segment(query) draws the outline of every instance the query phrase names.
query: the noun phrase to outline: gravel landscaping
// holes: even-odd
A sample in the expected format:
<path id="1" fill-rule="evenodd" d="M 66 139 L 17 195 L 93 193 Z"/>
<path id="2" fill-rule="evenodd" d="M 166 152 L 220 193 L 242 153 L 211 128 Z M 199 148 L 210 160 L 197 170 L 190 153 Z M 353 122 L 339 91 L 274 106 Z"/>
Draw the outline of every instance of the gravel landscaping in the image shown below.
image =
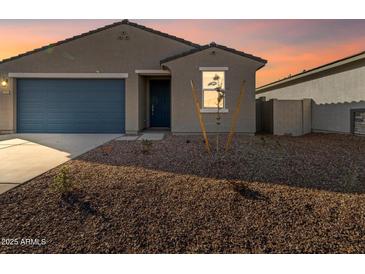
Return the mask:
<path id="1" fill-rule="evenodd" d="M 365 253 L 365 138 L 356 136 L 311 134 L 303 137 L 245 136 L 236 136 L 230 152 L 211 159 L 205 151 L 201 136 L 168 136 L 162 141 L 147 143 L 139 141 L 112 141 L 64 164 L 76 189 L 65 199 L 49 187 L 63 166 L 54 169 L 0 196 L 0 215 L 1 253 Z M 37 239 L 39 244 L 22 243 L 21 239 Z"/>

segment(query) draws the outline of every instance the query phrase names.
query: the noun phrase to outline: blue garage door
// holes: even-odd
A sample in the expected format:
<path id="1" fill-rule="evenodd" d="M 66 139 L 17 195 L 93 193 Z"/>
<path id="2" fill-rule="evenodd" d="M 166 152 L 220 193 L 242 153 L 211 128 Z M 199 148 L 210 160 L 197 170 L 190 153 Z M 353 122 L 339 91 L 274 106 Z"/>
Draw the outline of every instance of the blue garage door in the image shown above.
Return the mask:
<path id="1" fill-rule="evenodd" d="M 124 80 L 68 79 L 18 79 L 17 84 L 17 131 L 21 133 L 43 132 L 44 133 L 122 133 L 125 129 L 125 89 Z"/>

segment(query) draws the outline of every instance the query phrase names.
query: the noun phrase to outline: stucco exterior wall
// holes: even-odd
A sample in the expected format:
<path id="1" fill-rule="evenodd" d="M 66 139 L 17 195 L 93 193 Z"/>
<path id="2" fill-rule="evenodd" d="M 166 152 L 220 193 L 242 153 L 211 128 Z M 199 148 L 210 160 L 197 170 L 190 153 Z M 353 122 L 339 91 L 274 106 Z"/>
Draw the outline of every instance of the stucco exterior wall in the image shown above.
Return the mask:
<path id="1" fill-rule="evenodd" d="M 350 133 L 350 109 L 357 108 L 365 108 L 365 59 L 343 66 L 292 82 L 292 83 L 276 87 L 271 90 L 256 95 L 257 98 L 264 96 L 268 100 L 272 99 L 291 100 L 296 100 L 306 98 L 312 99 L 312 131 L 329 132 Z"/>
<path id="2" fill-rule="evenodd" d="M 147 115 L 146 110 L 147 110 L 146 105 L 147 105 L 146 100 L 146 78 L 142 76 L 139 76 L 139 107 L 138 105 L 139 111 L 139 129 L 144 129 L 146 126 L 147 121 L 146 120 Z"/>
<path id="3" fill-rule="evenodd" d="M 226 107 L 230 112 L 222 114 L 222 120 L 219 129 L 217 127 L 214 113 L 202 113 L 206 126 L 208 132 L 229 132 L 233 114 L 240 91 L 240 87 L 243 80 L 246 81 L 245 87 L 246 91 L 241 106 L 241 110 L 237 125 L 237 133 L 243 133 L 254 134 L 256 129 L 255 108 L 255 74 L 258 67 L 262 65 L 259 62 L 243 57 L 215 48 L 211 48 L 163 64 L 171 70 L 171 80 L 172 92 L 171 96 L 172 104 L 172 118 L 171 131 L 176 134 L 181 133 L 197 133 L 201 131 L 196 113 L 194 107 L 194 103 L 190 84 L 190 80 L 194 81 L 197 91 L 200 104 L 202 103 L 202 72 L 198 69 L 201 67 L 229 67 L 225 74 L 226 98 Z"/>
<path id="4" fill-rule="evenodd" d="M 123 24 L 70 41 L 66 43 L 7 62 L 0 64 L 0 73 L 18 72 L 35 73 L 82 73 L 89 72 L 93 73 L 97 72 L 104 73 L 128 73 L 129 77 L 126 80 L 126 133 L 134 133 L 144 127 L 144 120 L 140 116 L 145 112 L 138 107 L 142 105 L 140 87 L 141 82 L 138 75 L 135 72 L 136 69 L 160 69 L 160 60 L 176 54 L 193 48 L 193 46 L 140 29 L 129 25 Z M 12 90 L 11 95 L 0 95 L 0 130 L 15 130 L 12 126 L 14 117 L 12 116 L 14 112 L 13 105 L 15 90 Z M 118 39 L 124 31 L 130 39 Z"/>
<path id="5" fill-rule="evenodd" d="M 15 98 L 16 86 L 16 82 L 12 79 L 10 79 L 10 80 L 7 87 L 4 87 L 0 86 L 0 134 L 3 133 L 10 133 L 12 132 L 14 127 L 15 127 L 15 116 L 14 112 L 16 103 Z"/>

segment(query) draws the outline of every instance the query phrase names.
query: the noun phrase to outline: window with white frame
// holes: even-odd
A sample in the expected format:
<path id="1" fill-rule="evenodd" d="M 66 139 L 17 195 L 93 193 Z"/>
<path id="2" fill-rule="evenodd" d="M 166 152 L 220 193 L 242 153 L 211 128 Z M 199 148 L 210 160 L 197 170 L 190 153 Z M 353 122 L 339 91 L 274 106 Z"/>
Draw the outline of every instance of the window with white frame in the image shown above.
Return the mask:
<path id="1" fill-rule="evenodd" d="M 217 92 L 216 88 L 220 86 L 224 92 L 225 88 L 225 71 L 220 71 L 216 70 L 218 71 L 202 71 L 202 85 L 203 89 L 202 108 L 205 109 L 216 109 L 218 104 L 218 92 Z M 224 109 L 225 107 L 225 98 L 223 97 L 219 104 L 219 109 Z"/>

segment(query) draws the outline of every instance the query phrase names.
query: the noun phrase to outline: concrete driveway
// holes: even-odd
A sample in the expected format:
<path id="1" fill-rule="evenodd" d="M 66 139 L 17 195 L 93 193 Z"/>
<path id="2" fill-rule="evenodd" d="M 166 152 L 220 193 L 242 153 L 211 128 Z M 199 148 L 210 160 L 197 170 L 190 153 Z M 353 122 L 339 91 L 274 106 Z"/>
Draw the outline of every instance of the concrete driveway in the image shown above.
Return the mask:
<path id="1" fill-rule="evenodd" d="M 65 162 L 118 137 L 123 136 L 120 134 L 13 134 L 9 135 L 0 135 L 0 194 L 45 172 Z"/>

